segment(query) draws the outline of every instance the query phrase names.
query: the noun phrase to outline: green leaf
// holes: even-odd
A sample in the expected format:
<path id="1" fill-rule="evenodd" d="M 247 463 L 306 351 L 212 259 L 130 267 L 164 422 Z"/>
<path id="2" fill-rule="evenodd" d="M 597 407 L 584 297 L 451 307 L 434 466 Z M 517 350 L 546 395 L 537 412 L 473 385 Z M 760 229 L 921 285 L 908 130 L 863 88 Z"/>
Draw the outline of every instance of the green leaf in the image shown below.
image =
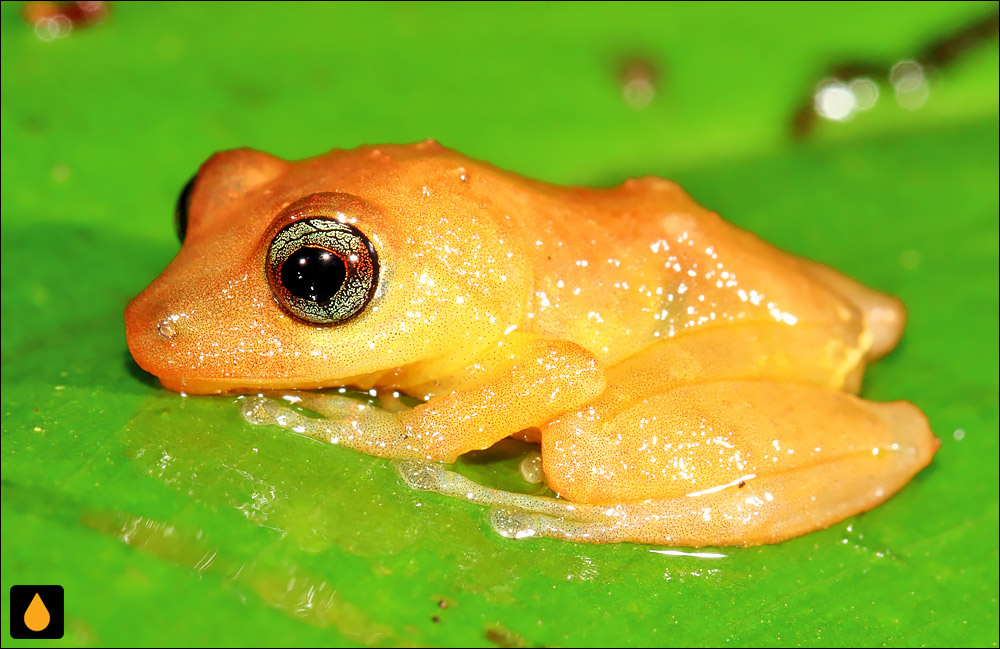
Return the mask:
<path id="1" fill-rule="evenodd" d="M 2 552 L 4 593 L 12 584 L 61 583 L 66 591 L 66 637 L 58 645 L 232 644 L 627 645 L 997 645 L 998 523 L 998 57 L 996 36 L 972 44 L 956 61 L 929 72 L 927 104 L 913 111 L 900 108 L 883 72 L 935 40 L 995 10 L 995 3 L 898 4 L 524 5 L 114 4 L 107 21 L 43 43 L 10 3 L 2 6 Z M 719 559 L 663 553 L 648 545 L 588 546 L 543 539 L 505 540 L 490 532 L 482 508 L 404 487 L 386 462 L 241 421 L 231 398 L 185 397 L 162 389 L 130 361 L 124 344 L 122 308 L 176 253 L 170 217 L 177 191 L 213 151 L 245 145 L 296 158 L 370 142 L 403 142 L 428 138 L 532 177 L 575 184 L 611 184 L 631 175 L 658 174 L 677 179 L 703 203 L 782 247 L 831 264 L 904 300 L 911 318 L 902 346 L 868 373 L 864 394 L 875 400 L 908 399 L 925 410 L 943 445 L 932 465 L 886 505 L 832 527 L 773 547 L 718 549 Z M 791 119 L 832 65 L 860 59 L 883 70 L 877 106 L 843 123 L 819 121 L 804 138 L 791 138 Z M 530 489 L 517 475 L 517 447 L 465 460 L 460 470 L 508 488 Z M 652 102 L 638 110 L 623 100 L 621 65 L 636 55 L 657 71 Z"/>

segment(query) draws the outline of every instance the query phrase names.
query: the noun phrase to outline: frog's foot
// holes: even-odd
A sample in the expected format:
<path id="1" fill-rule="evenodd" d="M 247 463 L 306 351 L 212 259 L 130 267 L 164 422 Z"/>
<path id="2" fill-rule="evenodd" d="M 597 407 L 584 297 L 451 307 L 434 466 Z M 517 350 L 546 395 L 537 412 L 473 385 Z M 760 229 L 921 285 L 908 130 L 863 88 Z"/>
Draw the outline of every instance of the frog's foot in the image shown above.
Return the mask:
<path id="1" fill-rule="evenodd" d="M 398 414 L 345 397 L 317 393 L 298 392 L 279 396 L 287 403 L 261 395 L 243 398 L 238 406 L 245 420 L 253 424 L 279 426 L 294 433 L 381 457 L 400 458 L 425 457 L 420 444 L 401 422 Z M 300 405 L 321 415 L 320 419 L 309 417 L 288 404 Z"/>
<path id="2" fill-rule="evenodd" d="M 403 481 L 413 489 L 431 491 L 490 507 L 489 521 L 493 530 L 502 537 L 515 539 L 546 537 L 581 542 L 601 543 L 630 542 L 697 547 L 705 544 L 693 538 L 689 531 L 692 521 L 704 521 L 707 509 L 685 497 L 608 505 L 581 504 L 557 498 L 509 492 L 481 485 L 437 463 L 418 460 L 398 460 L 392 462 Z M 753 496 L 742 491 L 741 497 Z M 758 500 L 766 502 L 761 493 Z"/>
<path id="3" fill-rule="evenodd" d="M 575 503 L 562 499 L 504 491 L 479 484 L 437 463 L 418 460 L 397 460 L 392 463 L 403 480 L 412 489 L 431 491 L 490 507 L 490 525 L 502 537 L 519 539 L 537 536 L 598 543 L 642 540 L 650 535 L 648 528 L 662 518 L 666 503 L 657 501 L 612 505 L 592 505 Z M 669 537 L 656 536 L 655 529 L 652 534 L 662 543 L 670 543 Z"/>

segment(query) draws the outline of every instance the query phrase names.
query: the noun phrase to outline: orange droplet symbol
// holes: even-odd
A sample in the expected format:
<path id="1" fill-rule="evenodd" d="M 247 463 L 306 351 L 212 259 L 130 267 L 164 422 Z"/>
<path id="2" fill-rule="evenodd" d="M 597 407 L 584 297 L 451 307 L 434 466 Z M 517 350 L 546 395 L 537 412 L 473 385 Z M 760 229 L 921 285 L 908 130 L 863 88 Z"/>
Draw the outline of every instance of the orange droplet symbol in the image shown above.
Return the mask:
<path id="1" fill-rule="evenodd" d="M 45 629 L 50 623 L 50 614 L 43 602 L 38 593 L 36 593 L 24 614 L 24 622 L 28 629 L 35 632 L 39 632 Z"/>

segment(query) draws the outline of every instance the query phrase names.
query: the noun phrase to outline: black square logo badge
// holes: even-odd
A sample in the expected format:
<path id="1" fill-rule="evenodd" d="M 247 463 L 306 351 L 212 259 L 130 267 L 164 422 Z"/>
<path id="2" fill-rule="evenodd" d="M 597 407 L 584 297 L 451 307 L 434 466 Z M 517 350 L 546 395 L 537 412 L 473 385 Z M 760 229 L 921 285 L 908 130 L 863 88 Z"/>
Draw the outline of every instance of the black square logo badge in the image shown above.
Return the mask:
<path id="1" fill-rule="evenodd" d="M 54 585 L 15 585 L 10 588 L 10 637 L 17 639 L 55 639 L 62 638 L 64 633 L 64 591 L 62 586 Z"/>

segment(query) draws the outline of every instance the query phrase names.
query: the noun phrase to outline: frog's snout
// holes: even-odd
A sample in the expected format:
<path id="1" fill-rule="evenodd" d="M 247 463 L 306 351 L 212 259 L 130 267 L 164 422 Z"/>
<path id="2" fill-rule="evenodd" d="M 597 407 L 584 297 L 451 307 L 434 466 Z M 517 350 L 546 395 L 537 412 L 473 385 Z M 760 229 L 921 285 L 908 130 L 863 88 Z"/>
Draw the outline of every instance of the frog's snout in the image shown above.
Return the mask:
<path id="1" fill-rule="evenodd" d="M 189 317 L 184 313 L 168 314 L 151 302 L 147 293 L 143 292 L 129 303 L 125 310 L 126 340 L 129 351 L 136 363 L 144 370 L 162 379 L 170 361 L 165 361 L 170 355 L 165 353 L 165 348 L 182 338 Z"/>

